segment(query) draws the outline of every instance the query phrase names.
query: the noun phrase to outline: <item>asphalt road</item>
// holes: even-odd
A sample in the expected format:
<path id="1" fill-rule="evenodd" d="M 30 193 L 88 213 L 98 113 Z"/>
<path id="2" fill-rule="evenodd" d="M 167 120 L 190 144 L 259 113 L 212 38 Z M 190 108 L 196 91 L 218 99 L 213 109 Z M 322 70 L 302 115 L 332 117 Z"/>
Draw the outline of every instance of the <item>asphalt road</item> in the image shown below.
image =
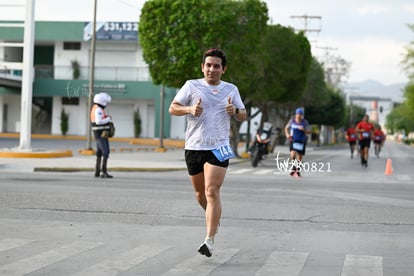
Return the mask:
<path id="1" fill-rule="evenodd" d="M 412 169 L 414 148 L 388 141 L 379 159 L 371 155 L 368 168 L 361 167 L 357 158 L 351 159 L 346 146 L 327 147 L 310 151 L 305 157 L 306 166 L 301 179 L 291 178 L 282 166 L 287 156 L 276 152 L 253 169 L 247 161 L 230 166 L 222 191 L 223 211 L 220 229 L 216 237 L 215 251 L 212 258 L 201 257 L 196 251 L 205 236 L 203 211 L 196 204 L 192 188 L 185 171 L 117 173 L 115 179 L 95 179 L 88 173 L 1 173 L 0 178 L 0 275 L 228 275 L 349 276 L 353 275 L 370 276 L 386 275 L 397 276 L 414 275 L 414 173 Z M 384 174 L 388 158 L 392 161 L 393 171 L 391 175 Z"/>

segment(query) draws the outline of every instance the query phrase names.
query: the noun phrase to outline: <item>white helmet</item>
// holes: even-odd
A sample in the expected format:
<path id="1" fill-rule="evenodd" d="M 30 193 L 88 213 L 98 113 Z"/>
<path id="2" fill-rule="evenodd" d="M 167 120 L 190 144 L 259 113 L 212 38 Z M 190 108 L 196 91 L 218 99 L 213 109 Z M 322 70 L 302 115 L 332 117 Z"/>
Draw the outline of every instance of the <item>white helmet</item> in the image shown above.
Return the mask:
<path id="1" fill-rule="evenodd" d="M 104 106 L 104 107 L 107 106 L 108 103 L 111 102 L 111 96 L 109 94 L 105 93 L 99 93 L 95 95 L 93 100 L 94 102 L 95 103 Z"/>

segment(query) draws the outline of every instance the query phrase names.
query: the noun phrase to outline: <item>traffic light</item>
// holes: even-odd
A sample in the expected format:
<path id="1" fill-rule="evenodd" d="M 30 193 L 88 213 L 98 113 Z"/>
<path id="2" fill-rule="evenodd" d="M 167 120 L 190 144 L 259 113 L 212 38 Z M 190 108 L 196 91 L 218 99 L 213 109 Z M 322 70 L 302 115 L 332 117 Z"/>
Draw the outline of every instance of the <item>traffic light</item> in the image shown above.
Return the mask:
<path id="1" fill-rule="evenodd" d="M 382 113 L 383 111 L 383 107 L 381 105 L 379 108 L 379 112 Z"/>

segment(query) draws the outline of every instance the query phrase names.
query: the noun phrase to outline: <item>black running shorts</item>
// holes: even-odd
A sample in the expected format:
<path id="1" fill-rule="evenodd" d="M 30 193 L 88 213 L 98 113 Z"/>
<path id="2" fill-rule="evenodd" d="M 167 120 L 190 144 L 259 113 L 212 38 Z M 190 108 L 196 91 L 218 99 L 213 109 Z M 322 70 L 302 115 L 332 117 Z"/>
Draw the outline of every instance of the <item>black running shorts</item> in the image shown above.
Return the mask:
<path id="1" fill-rule="evenodd" d="M 290 141 L 289 150 L 291 151 L 295 151 L 300 155 L 304 156 L 306 152 L 306 143 L 307 142 L 303 143 L 303 150 L 299 150 L 294 148 L 293 145 L 294 142 L 292 141 Z"/>
<path id="2" fill-rule="evenodd" d="M 370 148 L 371 139 L 367 138 L 369 139 L 365 139 L 359 140 L 359 143 L 360 149 L 366 148 Z"/>
<path id="3" fill-rule="evenodd" d="M 218 166 L 222 167 L 227 168 L 229 164 L 229 160 L 223 161 L 225 162 L 220 162 L 210 150 L 185 150 L 185 159 L 189 175 L 195 175 L 204 171 L 204 165 L 206 162 L 212 165 Z"/>

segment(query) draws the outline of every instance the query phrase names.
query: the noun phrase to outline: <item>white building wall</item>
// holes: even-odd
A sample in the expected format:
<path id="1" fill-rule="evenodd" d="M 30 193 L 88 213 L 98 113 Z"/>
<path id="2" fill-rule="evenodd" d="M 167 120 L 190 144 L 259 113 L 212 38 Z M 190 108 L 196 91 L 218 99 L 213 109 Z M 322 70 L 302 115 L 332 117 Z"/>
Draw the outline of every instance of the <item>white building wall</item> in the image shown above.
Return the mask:
<path id="1" fill-rule="evenodd" d="M 171 116 L 171 128 L 170 135 L 171 139 L 183 139 L 185 138 L 186 124 L 186 117 L 188 116 Z"/>
<path id="2" fill-rule="evenodd" d="M 142 124 L 142 128 L 141 137 L 154 137 L 154 129 L 155 115 L 153 111 L 148 114 L 148 112 L 154 104 L 152 101 L 148 100 L 144 101 L 140 100 L 120 99 L 113 99 L 106 109 L 108 115 L 112 116 L 116 129 L 116 137 L 125 137 L 130 138 L 134 137 L 134 123 L 133 119 L 134 111 L 138 109 L 140 113 Z M 89 123 L 89 112 L 86 114 L 87 104 L 87 97 L 79 97 L 79 105 L 62 105 L 61 97 L 53 97 L 52 124 L 52 134 L 57 135 L 61 135 L 60 122 L 60 115 L 63 107 L 69 115 L 69 127 L 67 135 L 86 135 L 87 127 Z"/>
<path id="3" fill-rule="evenodd" d="M 87 97 L 79 97 L 79 105 L 62 105 L 62 97 L 53 97 L 52 120 L 52 125 L 51 130 L 52 134 L 56 135 L 60 135 L 62 134 L 60 126 L 61 119 L 60 119 L 62 108 L 69 116 L 68 130 L 67 135 L 86 135 L 86 131 L 88 115 L 86 114 L 87 104 Z"/>
<path id="4" fill-rule="evenodd" d="M 1 126 L 0 130 L 4 130 L 7 132 L 20 132 L 20 118 L 21 102 L 21 98 L 20 96 L 10 95 L 2 95 L 0 99 L 1 105 Z M 7 105 L 7 123 L 6 121 L 4 126 L 3 124 L 3 111 L 4 105 Z"/>
<path id="5" fill-rule="evenodd" d="M 55 79 L 72 79 L 72 68 L 71 61 L 74 60 L 78 61 L 79 65 L 85 67 L 89 66 L 89 46 L 85 43 L 81 43 L 81 50 L 63 50 L 63 41 L 55 41 L 54 60 L 54 64 L 55 68 L 54 75 Z M 87 70 L 81 70 L 81 74 L 80 78 L 85 78 L 89 72 Z"/>

